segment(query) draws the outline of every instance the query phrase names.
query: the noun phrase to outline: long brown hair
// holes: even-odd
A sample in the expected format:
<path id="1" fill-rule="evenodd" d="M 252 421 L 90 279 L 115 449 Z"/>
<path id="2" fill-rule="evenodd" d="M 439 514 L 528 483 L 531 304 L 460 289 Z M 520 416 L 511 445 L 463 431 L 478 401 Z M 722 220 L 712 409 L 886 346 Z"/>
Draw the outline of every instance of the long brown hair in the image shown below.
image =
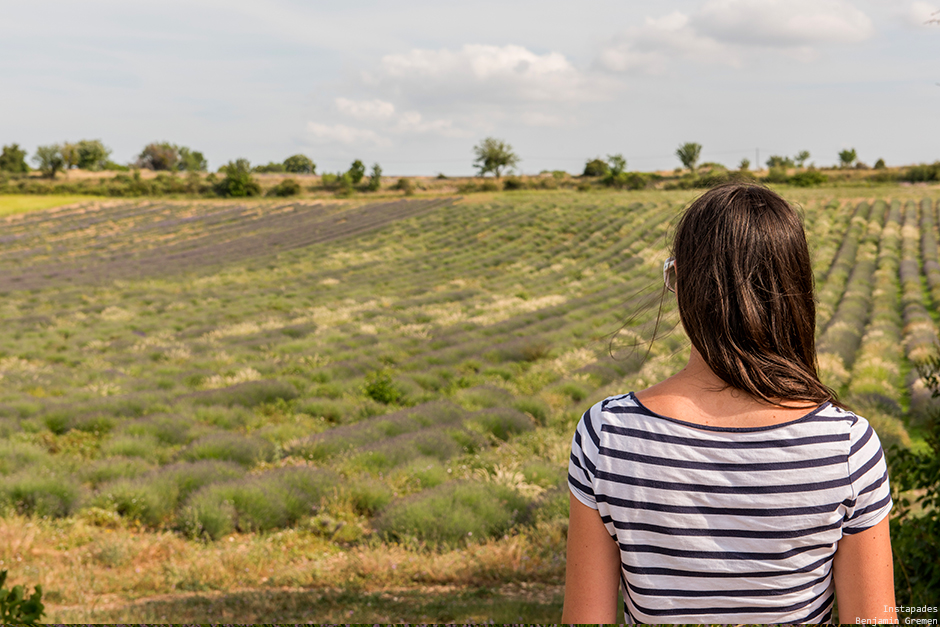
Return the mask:
<path id="1" fill-rule="evenodd" d="M 814 278 L 801 216 L 780 196 L 765 187 L 751 183 L 734 183 L 715 187 L 696 199 L 687 209 L 677 225 L 673 245 L 676 268 L 676 290 L 680 319 L 691 341 L 717 376 L 730 386 L 740 389 L 776 406 L 796 401 L 820 403 L 830 400 L 838 404 L 835 393 L 819 380 L 816 364 Z"/>

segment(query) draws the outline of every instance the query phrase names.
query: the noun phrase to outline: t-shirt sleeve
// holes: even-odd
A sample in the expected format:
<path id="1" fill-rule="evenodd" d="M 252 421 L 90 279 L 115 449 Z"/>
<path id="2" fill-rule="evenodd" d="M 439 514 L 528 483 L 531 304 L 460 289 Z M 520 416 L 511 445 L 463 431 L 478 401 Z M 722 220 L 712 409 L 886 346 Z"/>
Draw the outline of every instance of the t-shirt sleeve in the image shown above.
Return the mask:
<path id="1" fill-rule="evenodd" d="M 598 509 L 594 489 L 594 482 L 596 470 L 596 463 L 599 447 L 599 430 L 598 421 L 601 411 L 601 404 L 599 403 L 583 414 L 577 426 L 572 442 L 571 453 L 569 460 L 568 485 L 573 495 L 580 501 L 592 509 Z"/>
<path id="2" fill-rule="evenodd" d="M 886 460 L 880 440 L 868 421 L 863 418 L 859 418 L 850 430 L 850 450 L 848 458 L 848 468 L 854 499 L 851 505 L 847 507 L 842 530 L 844 534 L 852 534 L 861 532 L 874 526 L 887 516 L 893 504 L 891 498 Z"/>

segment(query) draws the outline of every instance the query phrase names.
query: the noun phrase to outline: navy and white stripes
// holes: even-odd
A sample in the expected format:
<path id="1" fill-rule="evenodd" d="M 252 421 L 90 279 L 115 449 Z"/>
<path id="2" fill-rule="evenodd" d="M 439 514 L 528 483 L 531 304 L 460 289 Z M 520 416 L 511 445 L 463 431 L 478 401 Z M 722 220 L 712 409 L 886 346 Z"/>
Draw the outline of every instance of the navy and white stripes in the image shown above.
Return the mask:
<path id="1" fill-rule="evenodd" d="M 865 419 L 827 403 L 794 422 L 759 428 L 722 428 L 701 426 L 657 415 L 643 406 L 632 394 L 608 398 L 585 412 L 574 435 L 569 466 L 569 487 L 577 499 L 598 511 L 608 531 L 620 545 L 625 614 L 635 622 L 656 623 L 668 622 L 757 623 L 825 622 L 830 618 L 833 600 L 832 561 L 840 537 L 872 527 L 887 515 L 892 505 L 884 456 L 878 437 Z"/>

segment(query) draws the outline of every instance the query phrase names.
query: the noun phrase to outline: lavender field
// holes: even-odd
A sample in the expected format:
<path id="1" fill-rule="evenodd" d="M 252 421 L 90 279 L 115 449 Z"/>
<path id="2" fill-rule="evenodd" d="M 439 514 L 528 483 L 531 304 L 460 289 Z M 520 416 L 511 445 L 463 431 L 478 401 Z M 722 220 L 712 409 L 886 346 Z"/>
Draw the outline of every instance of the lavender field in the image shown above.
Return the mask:
<path id="1" fill-rule="evenodd" d="M 683 366 L 686 343 L 671 299 L 661 290 L 661 268 L 672 226 L 693 192 L 537 192 L 375 202 L 94 201 L 0 218 L 0 306 L 5 329 L 0 339 L 0 562 L 15 582 L 43 583 L 51 622 L 214 622 L 557 621 L 560 616 L 567 509 L 566 471 L 571 433 L 582 411 L 605 396 L 645 387 Z M 940 303 L 939 200 L 926 188 L 784 190 L 802 207 L 813 250 L 819 304 L 818 337 L 822 375 L 859 412 L 871 419 L 886 445 L 918 446 L 921 420 L 930 401 L 913 365 L 936 350 Z M 649 346 L 663 295 L 660 337 Z"/>

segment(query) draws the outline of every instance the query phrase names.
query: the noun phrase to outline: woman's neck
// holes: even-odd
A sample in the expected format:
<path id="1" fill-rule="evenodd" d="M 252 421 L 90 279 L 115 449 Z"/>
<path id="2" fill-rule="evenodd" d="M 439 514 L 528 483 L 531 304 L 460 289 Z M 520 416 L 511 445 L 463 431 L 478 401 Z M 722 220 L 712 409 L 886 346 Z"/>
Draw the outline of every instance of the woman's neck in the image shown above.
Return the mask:
<path id="1" fill-rule="evenodd" d="M 678 373 L 662 382 L 636 393 L 637 398 L 649 409 L 659 414 L 685 421 L 708 426 L 731 427 L 755 427 L 772 425 L 798 419 L 817 406 L 805 403 L 796 403 L 788 407 L 780 407 L 766 402 L 745 391 L 730 386 L 716 375 L 699 352 L 692 346 L 688 363 Z"/>

